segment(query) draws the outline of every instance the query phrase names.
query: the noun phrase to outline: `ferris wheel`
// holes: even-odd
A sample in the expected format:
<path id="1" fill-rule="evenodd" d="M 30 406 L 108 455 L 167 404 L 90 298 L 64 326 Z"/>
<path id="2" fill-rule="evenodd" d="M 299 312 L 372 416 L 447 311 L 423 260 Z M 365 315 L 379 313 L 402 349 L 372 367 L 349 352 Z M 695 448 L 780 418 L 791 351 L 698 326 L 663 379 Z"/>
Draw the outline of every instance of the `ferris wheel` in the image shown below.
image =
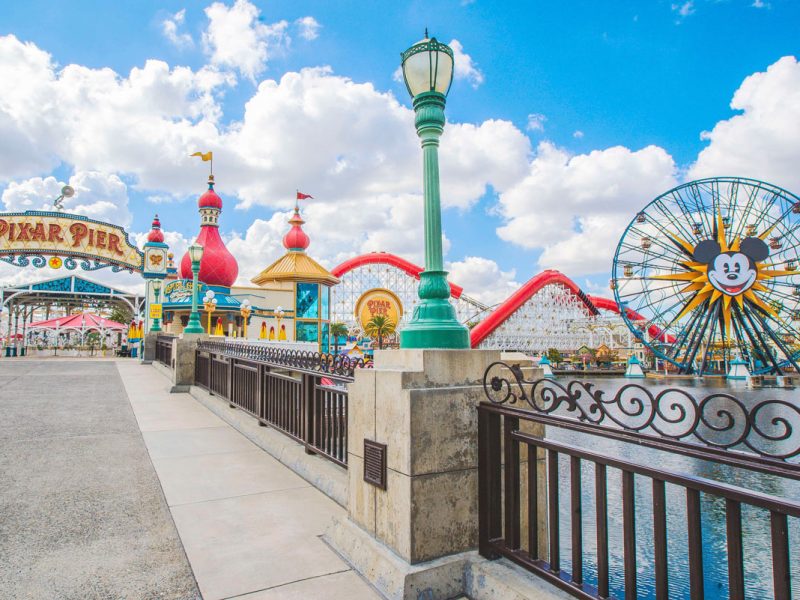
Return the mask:
<path id="1" fill-rule="evenodd" d="M 687 373 L 723 372 L 731 359 L 740 358 L 748 362 L 751 371 L 780 373 L 789 366 L 800 372 L 800 272 L 797 265 L 800 246 L 800 196 L 761 181 L 730 177 L 721 177 L 688 182 L 656 198 L 634 217 L 619 242 L 614 259 L 611 285 L 622 316 L 636 337 L 657 355 Z"/>

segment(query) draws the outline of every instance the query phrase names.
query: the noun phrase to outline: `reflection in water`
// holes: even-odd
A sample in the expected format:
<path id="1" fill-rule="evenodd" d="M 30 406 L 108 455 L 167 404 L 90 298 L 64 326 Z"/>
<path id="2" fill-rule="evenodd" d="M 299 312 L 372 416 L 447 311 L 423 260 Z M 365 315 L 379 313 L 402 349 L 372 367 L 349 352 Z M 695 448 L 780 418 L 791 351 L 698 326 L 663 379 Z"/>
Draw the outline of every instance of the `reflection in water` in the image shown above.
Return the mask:
<path id="1" fill-rule="evenodd" d="M 588 435 L 547 427 L 547 437 L 580 446 L 599 453 L 681 474 L 701 477 L 731 484 L 796 501 L 800 498 L 800 481 L 790 480 Z M 742 505 L 742 518 L 746 597 L 759 600 L 772 597 L 772 561 L 769 511 Z M 725 508 L 724 499 L 701 494 L 705 599 L 728 598 L 727 554 Z M 666 483 L 667 506 L 668 570 L 670 598 L 689 598 L 686 503 L 685 489 Z M 635 480 L 637 555 L 637 598 L 654 598 L 654 572 L 652 514 L 652 484 L 650 479 L 637 476 Z M 624 599 L 622 488 L 620 471 L 608 468 L 608 514 L 610 582 L 612 596 Z M 591 585 L 597 584 L 594 476 L 594 466 L 583 462 L 582 467 L 583 538 L 584 550 L 584 579 Z M 648 380 L 643 384 L 656 390 L 677 385 L 700 397 L 719 391 L 736 396 L 747 406 L 769 399 L 796 400 L 797 392 L 785 389 L 750 390 L 743 386 L 736 388 L 699 384 L 690 380 L 671 382 Z M 559 461 L 561 540 L 563 569 L 572 571 L 569 493 L 569 459 L 562 456 Z M 790 558 L 794 598 L 800 598 L 800 519 L 790 518 Z M 606 399 L 629 381 L 622 379 L 595 379 L 594 384 L 607 392 Z"/>

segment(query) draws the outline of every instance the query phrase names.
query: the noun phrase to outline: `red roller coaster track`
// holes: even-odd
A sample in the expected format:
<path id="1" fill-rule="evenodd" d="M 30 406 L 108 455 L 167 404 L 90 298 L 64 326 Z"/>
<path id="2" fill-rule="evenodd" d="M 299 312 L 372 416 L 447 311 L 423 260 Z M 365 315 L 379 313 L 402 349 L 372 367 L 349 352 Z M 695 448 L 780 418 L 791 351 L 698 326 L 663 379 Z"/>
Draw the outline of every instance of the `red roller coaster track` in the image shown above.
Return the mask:
<path id="1" fill-rule="evenodd" d="M 620 314 L 620 308 L 614 300 L 598 296 L 589 296 L 571 279 L 557 270 L 545 270 L 532 278 L 521 287 L 482 321 L 471 330 L 471 344 L 474 349 L 528 300 L 546 285 L 560 285 L 575 295 L 587 308 L 591 315 L 598 315 L 598 309 L 605 310 Z M 355 257 L 343 262 L 331 271 L 334 276 L 340 278 L 349 271 L 362 266 L 384 264 L 396 267 L 418 280 L 422 268 L 398 256 L 384 252 L 374 252 Z M 653 338 L 662 339 L 664 334 L 657 326 L 651 325 L 647 331 Z M 458 299 L 465 291 L 460 286 L 450 283 L 452 297 Z M 627 308 L 627 316 L 632 320 L 643 320 L 643 316 Z"/>
<path id="2" fill-rule="evenodd" d="M 372 252 L 372 253 L 361 255 L 347 260 L 335 267 L 331 272 L 335 277 L 340 278 L 344 274 L 356 268 L 367 265 L 378 264 L 385 264 L 399 268 L 411 276 L 419 280 L 420 274 L 424 269 L 398 256 L 384 252 Z M 460 298 L 464 290 L 460 287 L 450 282 L 451 296 L 456 299 Z"/>
<path id="3" fill-rule="evenodd" d="M 587 295 L 567 276 L 556 270 L 546 270 L 532 278 L 521 287 L 504 302 L 500 305 L 485 319 L 476 325 L 471 331 L 471 345 L 474 349 L 528 300 L 546 285 L 560 285 L 576 295 L 586 306 L 590 313 L 594 315 L 598 314 L 598 310 Z"/>

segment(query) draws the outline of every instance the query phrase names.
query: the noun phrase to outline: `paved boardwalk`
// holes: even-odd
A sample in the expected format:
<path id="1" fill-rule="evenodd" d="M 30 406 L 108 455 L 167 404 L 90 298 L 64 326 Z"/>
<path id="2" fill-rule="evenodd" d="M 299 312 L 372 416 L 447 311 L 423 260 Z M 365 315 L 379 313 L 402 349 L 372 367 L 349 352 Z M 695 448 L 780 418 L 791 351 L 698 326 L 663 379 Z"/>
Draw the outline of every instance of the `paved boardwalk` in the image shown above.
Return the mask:
<path id="1" fill-rule="evenodd" d="M 257 447 L 188 394 L 168 394 L 168 380 L 152 367 L 139 365 L 134 361 L 120 361 L 117 365 L 191 565 L 205 600 L 232 598 L 251 600 L 370 600 L 380 597 L 319 538 L 335 515 L 342 514 L 343 509 L 276 460 Z"/>
<path id="2" fill-rule="evenodd" d="M 67 360 L 0 360 L 0 599 L 189 599 L 198 597 L 197 587 L 114 362 Z"/>
<path id="3" fill-rule="evenodd" d="M 343 514 L 340 507 L 249 441 L 187 394 L 168 394 L 168 381 L 153 368 L 132 361 L 0 360 L 0 598 L 97 599 L 195 598 L 198 586 L 204 600 L 235 598 L 243 600 L 372 600 L 380 597 L 319 538 L 334 515 Z"/>

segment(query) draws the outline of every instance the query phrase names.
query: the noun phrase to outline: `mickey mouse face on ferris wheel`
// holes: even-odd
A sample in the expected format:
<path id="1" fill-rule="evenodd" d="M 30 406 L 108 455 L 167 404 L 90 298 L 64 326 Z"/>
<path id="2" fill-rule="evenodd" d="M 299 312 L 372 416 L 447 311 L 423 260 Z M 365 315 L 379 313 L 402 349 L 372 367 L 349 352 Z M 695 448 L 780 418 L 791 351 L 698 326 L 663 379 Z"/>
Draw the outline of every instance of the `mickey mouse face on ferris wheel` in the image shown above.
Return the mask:
<path id="1" fill-rule="evenodd" d="M 759 238 L 753 237 L 748 237 L 741 241 L 739 250 L 722 252 L 720 244 L 714 240 L 703 240 L 694 248 L 693 257 L 698 262 L 708 265 L 707 275 L 709 283 L 717 290 L 728 296 L 737 296 L 745 292 L 753 286 L 756 281 L 758 270 L 756 263 L 765 260 L 769 255 L 769 248 L 765 242 Z"/>

